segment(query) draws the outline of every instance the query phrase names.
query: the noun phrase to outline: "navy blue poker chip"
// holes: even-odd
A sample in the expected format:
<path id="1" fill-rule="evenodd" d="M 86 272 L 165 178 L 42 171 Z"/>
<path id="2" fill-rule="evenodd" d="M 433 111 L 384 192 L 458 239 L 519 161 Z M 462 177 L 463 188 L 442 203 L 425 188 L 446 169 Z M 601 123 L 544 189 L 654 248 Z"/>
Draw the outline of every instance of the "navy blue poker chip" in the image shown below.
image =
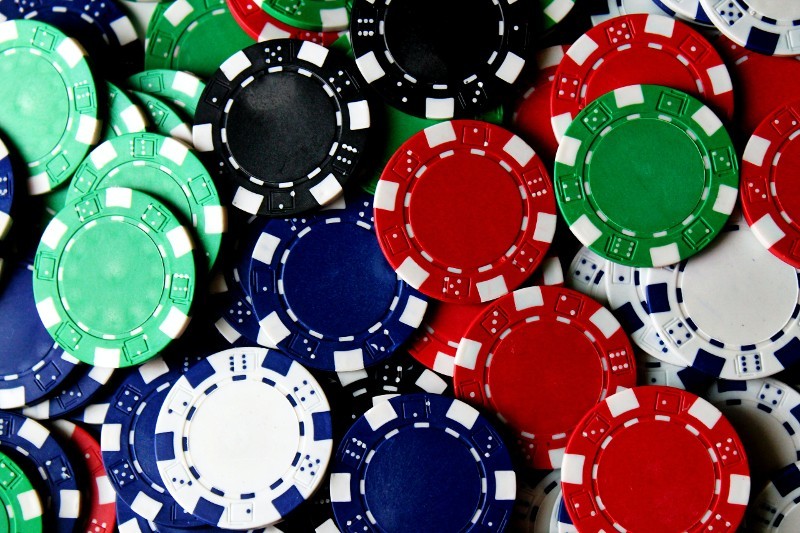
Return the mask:
<path id="1" fill-rule="evenodd" d="M 331 209 L 303 218 L 265 220 L 251 254 L 250 294 L 262 333 L 270 343 L 302 364 L 320 370 L 342 372 L 363 369 L 391 356 L 420 325 L 427 306 L 427 298 L 400 279 L 383 256 L 374 233 L 372 195 L 358 194 L 347 198 L 344 209 Z"/>
<path id="2" fill-rule="evenodd" d="M 4 239 L 12 225 L 12 208 L 14 200 L 14 178 L 11 160 L 6 146 L 0 140 L 0 240 Z M 3 257 L 0 253 L 0 261 Z"/>
<path id="3" fill-rule="evenodd" d="M 24 415 L 40 420 L 47 420 L 61 417 L 72 414 L 93 402 L 109 383 L 115 374 L 115 369 L 98 367 L 79 362 L 74 370 L 63 383 L 58 386 L 54 393 L 50 394 L 40 401 L 28 404 L 22 411 Z"/>
<path id="4" fill-rule="evenodd" d="M 331 498 L 336 521 L 342 531 L 404 531 L 412 524 L 415 532 L 461 531 L 465 532 L 502 531 L 512 513 L 516 495 L 516 479 L 509 453 L 498 433 L 476 409 L 456 399 L 430 394 L 414 394 L 399 396 L 377 404 L 352 426 L 337 449 L 331 471 Z"/>
<path id="5" fill-rule="evenodd" d="M 26 404 L 34 403 L 54 392 L 74 370 L 78 361 L 57 345 L 42 324 L 37 312 L 32 287 L 33 274 L 31 265 L 23 263 L 9 267 L 7 280 L 0 289 L 0 351 L 0 409 L 18 408 Z"/>

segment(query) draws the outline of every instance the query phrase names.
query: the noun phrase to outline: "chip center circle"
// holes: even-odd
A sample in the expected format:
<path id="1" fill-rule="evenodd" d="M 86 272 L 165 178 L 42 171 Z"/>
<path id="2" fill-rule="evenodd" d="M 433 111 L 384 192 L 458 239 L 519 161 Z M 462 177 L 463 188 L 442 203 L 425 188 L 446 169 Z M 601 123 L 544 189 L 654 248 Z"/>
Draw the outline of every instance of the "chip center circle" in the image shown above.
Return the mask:
<path id="1" fill-rule="evenodd" d="M 266 490 L 270 485 L 281 479 L 290 468 L 300 447 L 300 422 L 292 405 L 283 393 L 264 382 L 254 379 L 222 382 L 197 405 L 186 434 L 191 461 L 206 484 L 231 494 L 248 494 Z"/>
<path id="2" fill-rule="evenodd" d="M 775 196 L 779 209 L 787 214 L 789 219 L 793 221 L 795 227 L 800 226 L 800 170 L 800 140 L 796 137 L 792 137 L 798 132 L 796 130 L 790 133 L 785 134 L 786 141 L 779 147 L 780 160 L 779 164 L 770 165 L 771 178 L 775 187 Z M 763 195 L 768 191 L 761 191 Z"/>
<path id="3" fill-rule="evenodd" d="M 653 533 L 663 533 L 694 530 L 699 524 L 701 519 L 719 495 L 715 495 L 715 468 L 707 450 L 713 443 L 705 443 L 680 424 L 651 420 L 643 420 L 612 433 L 610 442 L 599 451 L 599 456 L 593 459 L 597 462 L 597 492 L 605 507 L 605 514 L 627 531 L 647 531 Z"/>
<path id="4" fill-rule="evenodd" d="M 586 173 L 592 196 L 599 210 L 618 228 L 643 236 L 682 227 L 682 223 L 693 213 L 701 201 L 706 184 L 706 172 L 702 154 L 689 136 L 678 127 L 662 120 L 641 118 L 616 123 L 603 137 L 598 137 L 592 149 L 591 163 L 586 165 Z"/>
<path id="5" fill-rule="evenodd" d="M 520 185 L 511 173 L 490 157 L 460 151 L 456 154 L 429 161 L 425 173 L 417 180 L 411 192 L 408 210 L 408 221 L 421 248 L 439 264 L 461 269 L 474 269 L 496 263 L 514 246 L 522 231 L 522 219 L 527 214 L 519 189 Z"/>
<path id="6" fill-rule="evenodd" d="M 61 276 L 58 282 L 59 292 L 64 300 L 67 311 L 76 323 L 84 324 L 94 336 L 113 335 L 122 337 L 141 327 L 151 318 L 161 302 L 165 287 L 166 267 L 158 247 L 149 235 L 136 225 L 138 221 L 105 217 L 82 227 L 73 237 L 61 259 Z"/>
<path id="7" fill-rule="evenodd" d="M 747 0 L 750 12 L 754 12 L 764 17 L 778 21 L 795 21 L 800 18 L 800 3 L 783 0 Z"/>

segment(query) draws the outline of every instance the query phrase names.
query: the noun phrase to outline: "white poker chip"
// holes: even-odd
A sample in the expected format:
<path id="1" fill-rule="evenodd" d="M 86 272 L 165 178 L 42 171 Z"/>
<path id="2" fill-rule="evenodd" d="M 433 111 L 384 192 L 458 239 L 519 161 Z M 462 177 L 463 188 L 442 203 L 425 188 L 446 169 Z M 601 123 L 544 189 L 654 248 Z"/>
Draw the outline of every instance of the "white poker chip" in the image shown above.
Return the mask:
<path id="1" fill-rule="evenodd" d="M 691 0 L 699 3 L 715 27 L 727 37 L 736 43 L 749 49 L 766 55 L 793 56 L 800 54 L 800 27 L 797 23 L 800 18 L 800 3 L 784 0 Z"/>

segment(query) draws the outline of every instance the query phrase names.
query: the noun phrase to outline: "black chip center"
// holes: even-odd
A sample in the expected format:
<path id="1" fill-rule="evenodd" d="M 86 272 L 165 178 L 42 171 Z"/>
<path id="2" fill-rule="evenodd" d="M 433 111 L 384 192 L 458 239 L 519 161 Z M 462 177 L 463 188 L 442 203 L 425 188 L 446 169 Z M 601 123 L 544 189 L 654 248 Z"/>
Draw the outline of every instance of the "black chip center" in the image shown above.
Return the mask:
<path id="1" fill-rule="evenodd" d="M 399 66 L 418 81 L 425 83 L 452 83 L 464 79 L 481 70 L 493 53 L 501 47 L 502 41 L 499 23 L 502 19 L 500 9 L 490 0 L 399 0 L 392 3 L 387 10 L 384 32 L 387 46 Z"/>
<path id="2" fill-rule="evenodd" d="M 314 169 L 324 164 L 337 135 L 335 103 L 323 89 L 321 80 L 291 71 L 282 71 L 265 74 L 240 90 L 235 97 L 230 109 L 226 125 L 226 131 L 231 154 L 244 171 L 261 180 L 271 183 L 293 182 L 303 178 Z"/>

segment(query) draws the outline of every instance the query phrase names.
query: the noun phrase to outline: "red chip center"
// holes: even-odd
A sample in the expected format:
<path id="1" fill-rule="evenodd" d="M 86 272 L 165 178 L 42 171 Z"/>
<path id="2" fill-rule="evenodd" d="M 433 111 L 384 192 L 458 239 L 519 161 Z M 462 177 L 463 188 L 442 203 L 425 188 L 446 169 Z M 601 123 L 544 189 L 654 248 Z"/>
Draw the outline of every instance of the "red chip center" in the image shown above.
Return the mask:
<path id="1" fill-rule="evenodd" d="M 616 433 L 597 459 L 597 490 L 610 519 L 628 531 L 647 531 L 651 533 L 671 533 L 677 531 L 688 531 L 697 525 L 704 514 L 712 507 L 716 482 L 713 463 L 705 446 L 681 424 L 644 420 Z"/>
<path id="2" fill-rule="evenodd" d="M 785 212 L 796 225 L 800 223 L 800 141 L 795 138 L 781 145 L 779 164 L 772 167 L 772 179 L 774 180 L 776 197 L 779 209 Z"/>
<path id="3" fill-rule="evenodd" d="M 515 243 L 520 233 L 524 211 L 519 185 L 509 173 L 494 160 L 465 151 L 458 151 L 453 155 L 431 161 L 426 171 L 418 180 L 411 193 L 408 209 L 409 222 L 422 249 L 441 265 L 467 270 L 497 263 Z"/>

